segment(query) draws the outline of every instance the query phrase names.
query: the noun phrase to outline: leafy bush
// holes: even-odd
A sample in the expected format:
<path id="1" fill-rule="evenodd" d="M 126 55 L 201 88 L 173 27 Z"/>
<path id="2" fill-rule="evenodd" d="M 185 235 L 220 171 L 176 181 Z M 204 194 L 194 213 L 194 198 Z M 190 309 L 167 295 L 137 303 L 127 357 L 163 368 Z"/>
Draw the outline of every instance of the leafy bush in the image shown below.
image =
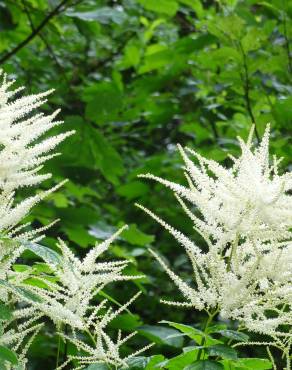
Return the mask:
<path id="1" fill-rule="evenodd" d="M 127 364 L 134 369 L 151 368 L 250 368 L 284 368 L 288 366 L 280 348 L 254 345 L 246 343 L 271 343 L 271 337 L 250 330 L 243 333 L 236 320 L 227 318 L 232 308 L 215 316 L 207 334 L 202 334 L 208 318 L 204 310 L 170 306 L 159 303 L 161 299 L 182 302 L 181 294 L 149 252 L 149 247 L 190 289 L 198 291 L 187 255 L 170 236 L 133 204 L 137 202 L 165 218 L 173 228 L 185 235 L 199 248 L 203 259 L 209 248 L 202 234 L 194 230 L 194 222 L 205 222 L 193 201 L 181 207 L 159 181 L 154 185 L 136 176 L 149 173 L 177 184 L 183 184 L 181 160 L 175 147 L 177 143 L 198 153 L 207 167 L 210 159 L 229 169 L 233 166 L 228 153 L 236 159 L 241 155 L 237 136 L 247 139 L 251 126 L 255 124 L 253 144 L 258 146 L 263 139 L 267 123 L 271 125 L 270 153 L 283 158 L 280 168 L 287 168 L 292 153 L 289 143 L 291 116 L 291 4 L 284 0 L 261 1 L 143 0 L 88 0 L 84 1 L 2 0 L 0 4 L 0 64 L 11 77 L 17 76 L 16 89 L 23 84 L 36 100 L 28 102 L 32 110 L 46 98 L 46 94 L 36 97 L 40 91 L 58 90 L 43 106 L 44 116 L 35 119 L 35 131 L 14 124 L 33 118 L 32 112 L 20 117 L 25 100 L 13 100 L 15 105 L 5 104 L 1 119 L 0 186 L 11 196 L 1 200 L 1 241 L 5 248 L 1 253 L 1 290 L 5 304 L 0 306 L 3 339 L 11 341 L 0 343 L 1 367 L 17 367 L 16 361 L 23 362 L 28 348 L 28 369 L 52 369 L 72 358 L 66 368 L 79 367 L 73 357 L 80 354 L 71 339 L 92 345 L 89 334 L 80 328 L 75 339 L 69 324 L 52 320 L 52 298 L 64 314 L 63 289 L 76 289 L 80 298 L 87 288 L 80 282 L 73 288 L 61 272 L 70 265 L 83 283 L 87 273 L 77 264 L 95 249 L 96 239 L 101 246 L 127 222 L 128 226 L 103 253 L 102 265 L 116 260 L 118 264 L 98 273 L 118 277 L 135 276 L 139 278 L 124 282 L 116 281 L 101 288 L 96 294 L 92 291 L 90 305 L 97 307 L 105 298 L 108 302 L 99 312 L 103 316 L 110 305 L 115 312 L 139 292 L 141 296 L 102 329 L 116 345 L 116 332 L 139 333 L 120 347 L 120 358 L 124 359 L 150 343 L 156 343 L 145 354 L 130 357 Z M 289 249 L 277 261 L 281 240 L 273 240 L 276 251 L 266 250 L 269 256 L 261 274 L 274 273 L 270 280 L 262 279 L 257 289 L 265 289 L 287 271 L 281 283 L 290 278 Z M 38 173 L 29 172 L 41 166 L 46 154 L 29 168 L 21 167 L 34 153 L 28 149 L 40 142 L 39 151 L 57 145 L 58 137 L 62 157 L 52 157 Z M 287 210 L 287 217 L 266 205 L 261 213 L 250 213 L 246 230 L 268 220 L 286 221 L 288 228 L 291 211 Z M 250 329 L 262 314 L 269 324 L 278 322 L 277 315 L 289 319 L 289 310 L 266 312 L 261 311 L 268 302 L 262 301 L 256 315 L 249 318 Z M 241 200 L 260 200 L 251 189 L 264 189 L 261 181 L 255 187 L 252 176 L 246 176 L 249 191 L 238 192 Z M 246 240 L 238 239 L 238 250 L 252 261 L 256 254 Z M 198 336 L 194 339 L 170 323 L 184 324 L 198 331 Z M 265 193 L 265 202 L 278 189 L 280 194 L 284 190 L 275 182 Z M 55 109 L 61 108 L 62 125 L 53 123 Z M 12 226 L 23 218 L 26 228 L 12 232 Z M 273 237 L 284 235 L 278 224 L 270 229 Z M 51 131 L 40 136 L 38 119 Z M 8 98 L 5 80 L 0 93 L 0 100 Z M 188 207 L 198 219 L 185 217 L 184 207 Z M 221 214 L 209 212 L 207 216 L 222 222 Z M 241 301 L 227 289 L 232 279 L 226 283 L 226 296 Z M 230 209 L 241 212 L 241 201 L 234 203 Z M 102 364 L 86 364 L 89 369 L 109 367 Z M 30 190 L 34 180 L 39 182 L 34 196 Z M 62 142 L 64 131 L 76 133 Z M 289 323 L 276 329 L 288 333 Z M 241 272 L 248 267 L 248 261 L 243 260 Z M 279 346 L 289 348 L 289 338 Z M 269 264 L 272 253 L 278 263 Z M 238 268 L 230 264 L 230 276 Z M 248 312 L 237 308 L 241 318 Z M 281 294 L 276 300 L 290 299 Z M 200 350 L 200 363 L 194 363 Z M 224 193 L 215 192 L 224 201 Z M 228 218 L 231 224 L 238 214 Z M 228 255 L 223 255 L 224 262 L 228 264 Z M 84 307 L 75 305 L 80 314 Z M 25 307 L 32 309 L 14 314 Z M 209 235 L 213 246 L 215 235 Z M 31 315 L 27 321 L 21 315 Z M 18 134 L 24 139 L 20 145 Z M 261 240 L 261 248 L 268 243 Z M 16 126 L 8 132 L 7 126 Z M 230 248 L 227 241 L 224 252 Z M 42 317 L 40 307 L 46 311 Z M 4 271 L 9 271 L 9 281 Z M 229 349 L 221 351 L 223 345 Z"/>

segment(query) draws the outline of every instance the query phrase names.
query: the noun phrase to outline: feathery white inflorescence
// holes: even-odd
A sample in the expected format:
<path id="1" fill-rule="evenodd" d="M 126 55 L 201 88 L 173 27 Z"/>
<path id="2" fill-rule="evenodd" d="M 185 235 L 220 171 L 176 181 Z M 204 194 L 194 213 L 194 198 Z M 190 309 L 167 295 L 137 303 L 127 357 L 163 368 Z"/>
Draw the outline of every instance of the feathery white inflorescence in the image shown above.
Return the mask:
<path id="1" fill-rule="evenodd" d="M 69 357 L 67 363 L 74 359 L 79 361 L 80 365 L 87 364 L 98 361 L 116 365 L 126 365 L 125 359 L 120 358 L 119 349 L 127 338 L 114 342 L 107 333 L 107 325 L 123 311 L 139 296 L 140 292 L 127 302 L 114 311 L 106 298 L 96 303 L 96 297 L 101 290 L 110 283 L 143 278 L 143 275 L 136 276 L 122 274 L 129 261 L 97 262 L 98 257 L 109 248 L 114 241 L 128 226 L 124 226 L 109 238 L 91 249 L 83 259 L 77 258 L 63 241 L 59 240 L 58 247 L 62 253 L 60 254 L 52 251 L 50 254 L 40 253 L 50 272 L 34 274 L 33 270 L 25 274 L 13 274 L 14 286 L 10 286 L 10 290 L 30 306 L 36 317 L 41 316 L 47 316 L 54 322 L 57 328 L 61 328 L 64 324 L 71 328 L 72 335 L 60 333 L 64 340 L 69 340 L 78 347 L 87 352 L 89 356 Z M 76 335 L 77 330 L 90 333 L 96 344 L 94 348 L 81 341 Z M 37 279 L 44 287 L 27 285 L 25 281 L 29 278 Z M 24 289 L 29 293 L 28 298 L 24 297 L 20 289 Z M 35 245 L 35 251 L 39 250 L 40 246 Z M 30 297 L 36 297 L 33 302 Z M 63 368 L 64 364 L 58 368 Z"/>
<path id="2" fill-rule="evenodd" d="M 286 341 L 291 341 L 292 334 L 283 328 L 292 328 L 292 249 L 290 228 L 292 224 L 292 197 L 289 193 L 292 188 L 292 173 L 279 174 L 278 169 L 279 160 L 274 157 L 271 165 L 269 161 L 269 143 L 270 129 L 268 124 L 259 147 L 252 149 L 253 128 L 246 143 L 239 138 L 242 153 L 238 159 L 232 158 L 234 164 L 229 170 L 214 161 L 206 159 L 190 149 L 179 148 L 184 161 L 188 187 L 162 179 L 151 174 L 141 175 L 159 182 L 173 190 L 181 206 L 193 222 L 194 228 L 204 239 L 209 249 L 205 253 L 189 238 L 173 228 L 145 207 L 137 205 L 169 231 L 184 248 L 191 262 L 194 273 L 194 283 L 189 285 L 170 269 L 157 253 L 150 251 L 160 263 L 184 296 L 184 302 L 162 301 L 167 304 L 190 307 L 209 312 L 219 311 L 223 317 L 238 320 L 249 330 L 279 338 L 284 349 Z M 197 212 L 192 212 L 181 198 L 186 199 Z M 188 157 L 187 152 L 197 159 L 198 165 Z"/>
<path id="3" fill-rule="evenodd" d="M 119 333 L 118 339 L 115 343 L 106 332 L 107 325 L 133 302 L 140 293 L 114 311 L 107 299 L 97 301 L 96 296 L 107 284 L 119 281 L 136 279 L 142 277 L 122 274 L 129 261 L 96 262 L 97 258 L 104 252 L 126 227 L 121 228 L 110 238 L 92 248 L 82 260 L 78 259 L 61 239 L 57 245 L 61 254 L 35 243 L 43 237 L 39 235 L 54 223 L 31 231 L 24 231 L 29 224 L 22 224 L 23 219 L 28 215 L 33 206 L 61 186 L 65 181 L 48 190 L 32 195 L 17 203 L 15 199 L 16 192 L 21 188 L 34 186 L 51 177 L 51 174 L 45 174 L 41 172 L 44 162 L 58 154 L 53 151 L 72 131 L 46 138 L 43 136 L 51 129 L 63 122 L 54 120 L 59 110 L 48 116 L 34 111 L 46 102 L 46 98 L 53 91 L 21 97 L 16 97 L 23 88 L 19 88 L 14 91 L 10 89 L 14 81 L 8 82 L 4 73 L 0 87 L 0 289 L 1 301 L 10 306 L 20 303 L 21 309 L 17 309 L 13 312 L 19 331 L 13 329 L 13 320 L 7 322 L 0 340 L 0 344 L 7 345 L 17 351 L 19 363 L 24 369 L 27 361 L 25 357 L 28 348 L 41 326 L 38 320 L 45 316 L 51 318 L 59 331 L 66 325 L 69 331 L 60 334 L 65 340 L 69 340 L 79 348 L 84 350 L 89 355 L 77 357 L 80 369 L 94 361 L 117 365 L 126 365 L 126 359 L 120 359 L 119 348 L 130 336 L 122 339 Z M 29 266 L 23 271 L 14 271 L 12 267 L 27 247 L 45 261 L 46 273 L 39 272 Z M 91 347 L 77 338 L 77 330 L 94 340 L 95 346 Z M 31 278 L 36 284 L 27 283 Z"/>
<path id="4" fill-rule="evenodd" d="M 65 323 L 74 328 L 87 329 L 88 312 L 92 311 L 92 299 L 108 284 L 114 282 L 125 280 L 131 280 L 144 277 L 145 276 L 131 276 L 121 274 L 129 262 L 127 261 L 101 262 L 96 262 L 97 258 L 110 247 L 111 243 L 118 237 L 127 226 L 124 226 L 108 239 L 92 248 L 82 260 L 76 257 L 63 241 L 59 240 L 58 246 L 61 251 L 61 255 L 57 255 L 54 261 L 50 258 L 43 257 L 48 267 L 49 267 L 57 281 L 53 282 L 40 275 L 36 278 L 40 280 L 48 287 L 45 289 L 34 287 L 29 287 L 30 291 L 41 298 L 41 302 L 34 305 L 37 308 L 51 318 L 56 324 Z"/>
<path id="5" fill-rule="evenodd" d="M 0 86 L 0 235 L 9 232 L 21 222 L 35 204 L 36 204 L 51 192 L 57 189 L 59 186 L 55 187 L 48 191 L 30 197 L 15 205 L 15 191 L 23 187 L 34 186 L 51 177 L 51 174 L 41 174 L 40 171 L 47 160 L 58 154 L 53 151 L 58 144 L 73 133 L 72 131 L 64 133 L 47 138 L 42 137 L 52 128 L 63 122 L 54 120 L 59 110 L 50 115 L 45 115 L 42 113 L 34 113 L 36 109 L 45 103 L 47 97 L 53 90 L 48 91 L 44 93 L 19 97 L 15 97 L 23 90 L 23 86 L 12 91 L 11 88 L 15 81 L 7 81 L 7 76 L 0 71 L 0 77 L 2 74 L 2 82 Z"/>
<path id="6" fill-rule="evenodd" d="M 149 174 L 140 176 L 156 180 L 170 188 L 179 196 L 184 198 L 197 207 L 202 217 L 192 216 L 196 227 L 205 235 L 210 236 L 223 246 L 228 242 L 234 241 L 237 235 L 263 241 L 272 239 L 277 240 L 290 238 L 289 228 L 292 223 L 292 198 L 287 192 L 292 189 L 292 173 L 278 174 L 278 165 L 280 161 L 275 158 L 271 166 L 269 162 L 269 134 L 270 130 L 268 124 L 260 146 L 252 151 L 252 132 L 246 143 L 239 138 L 242 155 L 237 159 L 232 158 L 234 162 L 232 167 L 228 169 L 214 161 L 204 158 L 189 148 L 183 149 L 179 148 L 185 163 L 185 168 L 189 186 L 183 186 Z M 198 166 L 187 156 L 186 150 L 198 160 Z"/>

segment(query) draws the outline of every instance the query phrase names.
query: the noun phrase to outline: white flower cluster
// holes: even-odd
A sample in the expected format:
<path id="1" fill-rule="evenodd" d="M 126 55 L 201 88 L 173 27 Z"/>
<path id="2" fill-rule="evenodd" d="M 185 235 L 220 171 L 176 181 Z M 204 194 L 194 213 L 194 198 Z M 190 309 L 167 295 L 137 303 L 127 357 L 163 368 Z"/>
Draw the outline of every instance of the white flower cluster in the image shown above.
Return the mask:
<path id="1" fill-rule="evenodd" d="M 219 311 L 223 317 L 238 320 L 249 330 L 272 336 L 276 342 L 280 340 L 285 349 L 292 344 L 291 326 L 292 322 L 292 245 L 291 241 L 292 209 L 292 197 L 289 193 L 292 189 L 292 178 L 291 173 L 278 174 L 279 161 L 275 156 L 271 165 L 269 161 L 269 142 L 270 130 L 268 125 L 259 147 L 252 149 L 252 129 L 247 142 L 239 139 L 242 154 L 238 159 L 231 157 L 234 165 L 227 169 L 214 161 L 206 159 L 190 149 L 179 148 L 185 164 L 185 173 L 189 186 L 183 186 L 149 174 L 140 176 L 153 179 L 172 189 L 184 210 L 193 222 L 194 228 L 205 240 L 208 248 L 206 253 L 186 236 L 174 229 L 146 208 L 139 206 L 172 234 L 185 249 L 191 262 L 194 273 L 194 281 L 191 287 L 174 273 L 158 255 L 152 251 L 185 298 L 184 302 L 163 302 L 174 305 L 194 307 L 209 312 Z M 198 164 L 190 159 L 187 152 L 194 156 Z M 182 199 L 186 199 L 190 204 L 190 209 Z"/>
<path id="2" fill-rule="evenodd" d="M 15 81 L 7 82 L 7 78 L 4 73 L 2 83 L 0 87 L 0 195 L 0 234 L 5 235 L 12 236 L 19 232 L 22 228 L 17 226 L 29 212 L 31 208 L 50 193 L 58 188 L 61 184 L 51 189 L 27 198 L 15 205 L 15 191 L 20 188 L 36 185 L 51 177 L 51 174 L 39 174 L 44 162 L 58 154 L 52 152 L 58 144 L 73 133 L 72 131 L 43 139 L 42 136 L 53 127 L 63 122 L 54 120 L 59 111 L 59 109 L 52 114 L 47 116 L 42 113 L 33 114 L 34 110 L 46 102 L 46 97 L 53 91 L 48 91 L 42 94 L 30 95 L 13 99 L 24 87 L 20 87 L 13 91 L 8 90 Z M 30 236 L 26 233 L 26 237 Z"/>
<path id="3" fill-rule="evenodd" d="M 1 322 L 4 331 L 0 335 L 0 343 L 18 352 L 18 369 L 25 370 L 27 361 L 25 355 L 32 341 L 42 326 L 41 319 L 45 316 L 51 319 L 64 340 L 68 340 L 89 355 L 70 358 L 60 368 L 73 360 L 78 361 L 78 368 L 82 369 L 92 362 L 104 362 L 108 364 L 127 366 L 126 360 L 120 357 L 119 348 L 128 338 L 121 338 L 120 332 L 115 343 L 106 332 L 106 326 L 133 302 L 139 293 L 115 311 L 111 307 L 108 300 L 96 301 L 97 294 L 108 284 L 117 281 L 137 279 L 142 276 L 123 276 L 123 272 L 129 261 L 96 262 L 97 258 L 102 254 L 125 228 L 121 228 L 118 232 L 108 239 L 92 248 L 82 260 L 78 259 L 63 241 L 59 240 L 58 246 L 61 253 L 57 253 L 36 243 L 43 237 L 38 235 L 53 224 L 31 231 L 24 231 L 29 224 L 20 224 L 34 205 L 63 184 L 29 197 L 19 202 L 15 202 L 15 193 L 19 188 L 38 185 L 52 175 L 40 173 L 45 162 L 56 155 L 53 151 L 58 144 L 74 132 L 72 131 L 47 138 L 42 138 L 49 130 L 62 122 L 54 120 L 59 111 L 47 116 L 41 113 L 33 114 L 34 110 L 46 102 L 46 97 L 50 92 L 11 99 L 23 89 L 9 90 L 14 81 L 8 82 L 5 73 L 0 88 L 0 263 L 0 300 L 8 307 L 14 307 L 12 318 Z M 40 272 L 29 266 L 23 271 L 14 271 L 12 267 L 25 249 L 29 249 L 43 259 L 46 267 L 44 271 Z M 80 340 L 80 332 L 93 342 L 93 347 Z M 15 368 L 6 360 L 5 369 L 10 370 Z M 66 325 L 66 334 L 62 331 Z"/>
<path id="4" fill-rule="evenodd" d="M 15 278 L 14 286 L 25 290 L 31 294 L 23 300 L 31 306 L 26 309 L 26 313 L 34 317 L 47 316 L 54 322 L 64 340 L 69 340 L 79 348 L 84 350 L 89 356 L 69 357 L 67 361 L 58 368 L 61 369 L 72 360 L 78 360 L 80 364 L 80 369 L 93 362 L 102 361 L 108 364 L 127 366 L 126 359 L 120 358 L 119 347 L 135 334 L 134 332 L 128 337 L 122 339 L 120 333 L 115 343 L 106 332 L 107 325 L 122 312 L 139 296 L 140 292 L 114 312 L 107 299 L 103 299 L 100 303 L 96 304 L 96 296 L 108 283 L 138 279 L 145 276 L 122 275 L 124 268 L 128 265 L 128 261 L 96 262 L 97 258 L 110 247 L 111 243 L 118 237 L 127 226 L 124 226 L 108 239 L 92 248 L 82 260 L 77 258 L 61 239 L 58 244 L 61 254 L 53 253 L 49 255 L 41 254 L 50 272 L 36 274 L 32 271 Z M 81 330 L 93 340 L 94 348 L 78 338 Z M 25 282 L 27 278 L 32 278 L 41 283 L 42 287 L 35 285 L 28 286 Z M 71 337 L 61 331 L 65 324 L 71 329 Z M 18 292 L 10 289 L 17 295 L 23 298 L 22 291 Z M 30 301 L 32 296 L 37 298 L 34 302 Z M 145 348 L 139 350 L 139 353 L 145 350 Z"/>
<path id="5" fill-rule="evenodd" d="M 18 353 L 18 363 L 16 367 L 9 363 L 5 363 L 5 370 L 25 370 L 27 365 L 27 361 L 26 356 L 30 346 L 33 341 L 35 337 L 39 332 L 43 326 L 43 324 L 38 322 L 40 316 L 35 314 L 31 315 L 31 312 L 27 312 L 27 310 L 22 309 L 18 309 L 13 312 L 13 315 L 8 321 L 2 322 L 3 327 L 2 328 L 3 332 L 0 337 L 0 345 L 3 346 L 12 348 L 12 350 Z M 9 303 L 12 305 L 14 303 L 12 299 Z"/>

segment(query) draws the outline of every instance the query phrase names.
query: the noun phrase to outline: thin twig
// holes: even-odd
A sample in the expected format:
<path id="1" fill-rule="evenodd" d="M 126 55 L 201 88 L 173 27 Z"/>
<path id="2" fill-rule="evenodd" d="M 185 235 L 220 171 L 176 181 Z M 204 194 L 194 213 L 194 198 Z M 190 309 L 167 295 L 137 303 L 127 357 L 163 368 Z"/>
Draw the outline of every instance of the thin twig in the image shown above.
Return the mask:
<path id="1" fill-rule="evenodd" d="M 284 32 L 285 46 L 287 52 L 288 62 L 288 70 L 291 74 L 292 72 L 292 66 L 291 53 L 288 34 L 287 27 L 286 14 L 286 10 L 287 9 L 283 10 L 283 28 Z M 286 1 L 285 4 L 286 5 Z M 286 8 L 286 6 L 284 7 Z"/>
<path id="2" fill-rule="evenodd" d="M 260 137 L 257 128 L 256 123 L 251 104 L 250 95 L 250 87 L 251 89 L 250 83 L 248 67 L 247 61 L 247 57 L 242 46 L 241 42 L 238 43 L 243 59 L 243 69 L 244 73 L 242 74 L 241 72 L 241 77 L 243 84 L 244 94 L 246 105 L 247 110 L 249 115 L 252 122 L 255 126 L 255 135 L 259 144 L 260 141 Z"/>
<path id="3" fill-rule="evenodd" d="M 59 3 L 59 5 L 55 7 L 31 33 L 30 35 L 21 42 L 9 52 L 3 56 L 0 60 L 0 65 L 7 61 L 9 59 L 14 55 L 20 50 L 28 44 L 31 40 L 35 38 L 51 19 L 59 13 L 61 9 L 69 0 L 64 0 Z"/>
<path id="4" fill-rule="evenodd" d="M 66 76 L 66 74 L 64 68 L 63 68 L 54 52 L 54 51 L 49 44 L 46 39 L 40 31 L 38 34 L 38 35 L 46 47 L 48 51 L 48 52 L 51 56 L 60 72 L 62 72 L 61 75 L 67 83 L 69 82 Z M 27 6 L 26 0 L 22 0 L 23 9 L 26 14 L 31 28 L 34 33 L 35 31 L 35 27 L 32 18 L 28 9 Z"/>

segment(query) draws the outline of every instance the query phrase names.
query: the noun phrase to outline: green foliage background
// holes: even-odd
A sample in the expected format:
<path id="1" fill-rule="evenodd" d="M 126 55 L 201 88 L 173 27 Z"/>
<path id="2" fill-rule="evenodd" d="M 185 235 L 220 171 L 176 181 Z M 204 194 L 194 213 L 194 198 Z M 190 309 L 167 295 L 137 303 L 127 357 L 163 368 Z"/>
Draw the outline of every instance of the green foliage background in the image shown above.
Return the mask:
<path id="1" fill-rule="evenodd" d="M 203 313 L 170 309 L 158 303 L 160 297 L 180 300 L 179 295 L 147 250 L 151 246 L 165 257 L 174 269 L 187 279 L 191 279 L 190 266 L 182 250 L 162 229 L 133 205 L 138 202 L 155 211 L 175 227 L 192 236 L 198 243 L 202 243 L 170 192 L 158 185 L 138 180 L 137 174 L 148 172 L 179 182 L 184 182 L 180 159 L 177 153 L 176 144 L 188 145 L 209 158 L 228 163 L 227 152 L 237 155 L 239 148 L 235 139 L 238 134 L 246 138 L 252 122 L 256 122 L 257 136 L 261 137 L 267 121 L 272 125 L 272 152 L 285 158 L 282 166 L 287 166 L 291 151 L 289 136 L 291 132 L 292 105 L 291 88 L 292 59 L 290 39 L 292 32 L 292 2 L 288 0 L 257 1 L 157 0 L 124 0 L 120 1 L 98 0 L 0 0 L 0 66 L 31 93 L 56 88 L 46 107 L 48 112 L 61 107 L 60 117 L 66 122 L 59 130 L 76 130 L 76 134 L 60 146 L 62 156 L 50 161 L 48 166 L 54 175 L 54 184 L 67 177 L 70 181 L 61 190 L 36 208 L 31 216 L 35 225 L 46 224 L 52 219 L 61 218 L 59 224 L 49 231 L 44 243 L 53 248 L 57 235 L 68 241 L 72 248 L 82 255 L 95 241 L 104 239 L 125 222 L 131 227 L 111 249 L 107 257 L 126 258 L 133 262 L 129 273 L 144 272 L 148 277 L 138 283 L 128 283 L 114 286 L 104 292 L 119 302 L 126 302 L 139 288 L 144 293 L 132 307 L 134 314 L 126 313 L 112 323 L 112 327 L 130 331 L 138 328 L 140 335 L 130 343 L 133 348 L 125 348 L 126 353 L 144 343 L 146 338 L 157 341 L 157 346 L 148 353 L 172 356 L 181 352 L 183 339 L 164 339 L 169 333 L 157 322 L 163 319 L 202 326 Z M 39 335 L 32 348 L 33 369 L 52 369 L 54 365 L 57 341 L 52 339 L 52 333 L 47 329 Z M 261 356 L 261 349 L 246 348 L 245 356 Z M 33 257 L 27 254 L 25 262 Z M 180 369 L 176 364 L 169 368 Z M 49 181 L 43 186 L 50 187 Z"/>

